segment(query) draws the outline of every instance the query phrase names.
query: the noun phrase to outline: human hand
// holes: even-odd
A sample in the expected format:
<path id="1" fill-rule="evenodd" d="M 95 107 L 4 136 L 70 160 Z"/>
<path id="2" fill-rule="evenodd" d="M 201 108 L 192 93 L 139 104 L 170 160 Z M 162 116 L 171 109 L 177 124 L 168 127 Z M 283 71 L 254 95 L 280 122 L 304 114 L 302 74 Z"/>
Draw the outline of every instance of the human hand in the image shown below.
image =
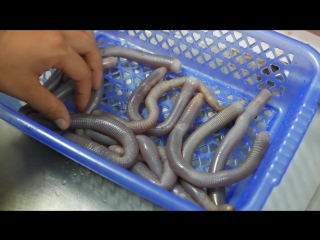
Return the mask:
<path id="1" fill-rule="evenodd" d="M 67 129 L 70 125 L 70 116 L 68 111 L 64 104 L 56 97 L 41 85 L 39 78 L 43 73 L 53 68 L 60 69 L 72 79 L 75 83 L 75 105 L 80 111 L 84 110 L 90 98 L 91 90 L 98 90 L 103 72 L 102 61 L 98 47 L 95 40 L 93 32 L 89 30 L 65 31 L 12 31 L 6 30 L 0 32 L 0 91 L 6 94 L 19 99 L 25 102 L 42 114 L 52 120 L 63 130 Z"/>

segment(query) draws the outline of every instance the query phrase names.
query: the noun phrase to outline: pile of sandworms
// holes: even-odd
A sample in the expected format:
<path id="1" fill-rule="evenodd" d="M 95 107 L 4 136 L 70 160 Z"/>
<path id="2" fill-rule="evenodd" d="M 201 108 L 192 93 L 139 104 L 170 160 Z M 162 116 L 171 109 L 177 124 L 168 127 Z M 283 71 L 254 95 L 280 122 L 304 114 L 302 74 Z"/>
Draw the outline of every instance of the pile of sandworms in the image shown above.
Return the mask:
<path id="1" fill-rule="evenodd" d="M 252 147 L 246 160 L 240 167 L 230 170 L 225 170 L 228 159 L 247 131 L 250 124 L 272 97 L 270 91 L 263 89 L 245 108 L 241 102 L 234 102 L 225 107 L 221 107 L 214 95 L 203 82 L 192 76 L 179 77 L 171 80 L 163 80 L 164 75 L 168 72 L 178 72 L 183 65 L 178 59 L 149 53 L 125 47 L 113 45 L 100 49 L 104 69 L 114 67 L 121 57 L 156 69 L 144 79 L 132 93 L 127 104 L 127 116 L 129 120 L 99 109 L 102 99 L 104 86 L 103 79 L 99 90 L 92 91 L 89 103 L 83 112 L 70 114 L 71 118 L 71 123 L 69 131 L 62 131 L 52 122 L 27 104 L 19 109 L 19 112 L 42 125 L 58 133 L 75 143 L 151 182 L 189 201 L 210 211 L 231 211 L 235 210 L 234 206 L 226 203 L 225 192 L 225 187 L 243 180 L 252 174 L 260 163 L 269 145 L 270 138 L 269 133 L 265 131 L 261 132 L 256 136 Z M 234 124 L 225 136 L 214 153 L 208 172 L 200 172 L 192 167 L 192 158 L 197 147 L 208 137 L 234 121 Z M 56 70 L 43 85 L 63 102 L 74 90 L 74 82 L 60 70 Z M 168 91 L 176 88 L 181 88 L 170 113 L 163 122 L 158 123 L 160 112 L 157 100 Z M 183 137 L 192 126 L 205 101 L 217 113 L 195 129 L 184 142 Z M 166 147 L 158 146 L 152 141 L 151 136 L 164 136 L 168 136 Z M 146 119 L 139 114 L 139 106 L 144 102 L 148 113 Z"/>

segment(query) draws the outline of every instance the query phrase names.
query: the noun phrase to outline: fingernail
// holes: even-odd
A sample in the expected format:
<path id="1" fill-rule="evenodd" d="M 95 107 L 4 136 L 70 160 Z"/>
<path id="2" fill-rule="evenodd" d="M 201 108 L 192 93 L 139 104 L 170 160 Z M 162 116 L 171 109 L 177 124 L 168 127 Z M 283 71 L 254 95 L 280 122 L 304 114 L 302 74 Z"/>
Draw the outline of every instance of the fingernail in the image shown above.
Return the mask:
<path id="1" fill-rule="evenodd" d="M 62 118 L 60 118 L 54 121 L 55 123 L 60 129 L 65 130 L 68 128 L 67 122 Z"/>

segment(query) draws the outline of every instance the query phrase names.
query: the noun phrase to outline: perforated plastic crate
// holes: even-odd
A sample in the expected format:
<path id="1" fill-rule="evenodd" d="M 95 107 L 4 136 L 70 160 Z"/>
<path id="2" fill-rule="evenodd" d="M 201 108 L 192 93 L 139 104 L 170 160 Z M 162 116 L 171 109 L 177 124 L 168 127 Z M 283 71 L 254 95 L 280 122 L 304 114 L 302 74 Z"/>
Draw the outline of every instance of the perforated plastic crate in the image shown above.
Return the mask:
<path id="1" fill-rule="evenodd" d="M 271 136 L 270 146 L 263 160 L 253 175 L 241 182 L 227 187 L 227 201 L 232 204 L 239 210 L 261 210 L 272 189 L 279 184 L 317 109 L 320 91 L 319 74 L 319 53 L 307 45 L 272 31 L 232 31 L 204 30 L 200 31 L 152 30 L 112 30 L 108 31 L 95 31 L 97 41 L 102 48 L 111 44 L 120 45 L 143 50 L 148 52 L 176 57 L 184 64 L 180 73 L 166 73 L 164 80 L 186 75 L 192 75 L 203 81 L 216 96 L 223 107 L 235 101 L 242 101 L 245 106 L 261 89 L 266 88 L 272 92 L 273 96 L 269 103 L 251 124 L 248 131 L 228 161 L 227 170 L 237 167 L 245 161 L 256 134 L 264 130 L 269 131 Z M 0 94 L 0 117 L 14 126 L 31 136 L 79 163 L 132 191 L 169 210 L 200 210 L 202 209 L 162 189 L 69 141 L 18 113 L 21 103 L 16 99 Z M 104 72 L 105 88 L 103 99 L 100 109 L 106 110 L 126 118 L 126 103 L 133 90 L 154 69 L 120 58 L 116 66 Z M 216 148 L 229 129 L 225 128 L 204 141 L 195 152 L 193 166 L 200 171 L 206 171 Z M 180 90 L 173 90 L 166 93 L 158 102 L 162 111 L 159 122 L 163 121 L 170 111 L 174 100 Z M 206 103 L 195 122 L 195 127 L 206 121 L 216 113 Z M 71 95 L 65 102 L 71 112 L 76 112 Z M 167 137 L 152 138 L 159 145 L 165 146 Z M 52 71 L 44 74 L 41 79 L 46 82 Z M 146 109 L 141 105 L 143 118 L 147 115 Z"/>

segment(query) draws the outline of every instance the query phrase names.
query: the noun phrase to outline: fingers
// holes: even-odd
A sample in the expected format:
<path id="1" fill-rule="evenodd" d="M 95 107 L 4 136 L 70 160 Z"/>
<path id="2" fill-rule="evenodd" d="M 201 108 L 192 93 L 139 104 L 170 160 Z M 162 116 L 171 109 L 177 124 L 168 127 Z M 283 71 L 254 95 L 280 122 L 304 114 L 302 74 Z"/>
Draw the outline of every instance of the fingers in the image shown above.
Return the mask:
<path id="1" fill-rule="evenodd" d="M 94 39 L 95 39 L 94 33 L 93 30 L 83 30 L 84 32 Z"/>
<path id="2" fill-rule="evenodd" d="M 51 120 L 53 120 L 56 124 L 61 130 L 66 130 L 70 125 L 70 116 L 68 111 L 65 105 L 56 97 L 38 82 L 32 81 L 36 83 L 32 85 L 25 91 L 23 99 L 26 102 L 36 110 Z"/>
<path id="3" fill-rule="evenodd" d="M 89 67 L 79 54 L 73 50 L 70 46 L 66 46 L 67 50 L 66 50 L 65 54 L 61 55 L 58 61 L 54 67 L 60 69 L 74 81 L 75 85 L 75 104 L 79 111 L 83 111 L 86 107 L 89 101 L 91 93 L 92 88 L 91 77 L 91 71 Z"/>
<path id="4" fill-rule="evenodd" d="M 85 61 L 89 66 L 92 72 L 92 86 L 93 90 L 98 90 L 100 86 L 103 72 L 102 59 L 92 31 L 88 30 L 81 31 L 62 31 L 62 35 L 63 35 L 66 41 L 78 54 L 82 55 Z"/>

